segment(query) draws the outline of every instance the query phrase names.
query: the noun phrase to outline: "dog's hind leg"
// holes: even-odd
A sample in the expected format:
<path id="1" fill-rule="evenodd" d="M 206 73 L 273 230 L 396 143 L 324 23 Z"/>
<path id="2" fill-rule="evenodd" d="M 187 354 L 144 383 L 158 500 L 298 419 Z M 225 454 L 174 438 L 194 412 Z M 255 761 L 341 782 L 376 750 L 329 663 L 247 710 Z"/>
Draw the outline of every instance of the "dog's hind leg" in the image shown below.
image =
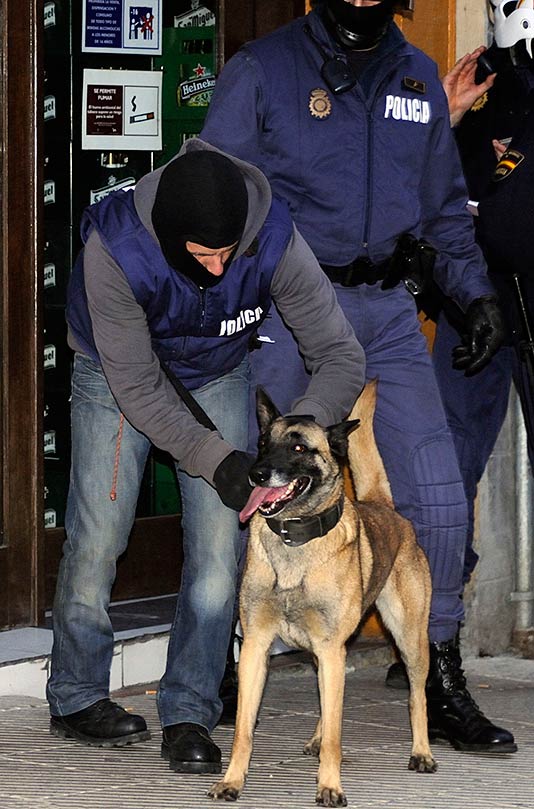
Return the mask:
<path id="1" fill-rule="evenodd" d="M 306 755 L 310 755 L 318 757 L 320 752 L 321 741 L 322 735 L 322 721 L 319 717 L 316 727 L 312 736 L 305 744 L 302 752 Z"/>
<path id="2" fill-rule="evenodd" d="M 318 660 L 318 673 L 321 709 L 321 718 L 310 743 L 317 743 L 320 737 L 318 781 L 316 803 L 326 806 L 347 806 L 347 801 L 342 788 L 340 774 L 342 756 L 341 743 L 343 701 L 345 678 L 345 668 L 346 652 L 344 642 L 339 645 L 330 644 L 326 647 L 314 650 Z"/>
<path id="3" fill-rule="evenodd" d="M 303 750 L 304 755 L 319 757 L 322 733 L 322 722 L 320 716 L 319 718 L 312 736 L 310 738 L 304 745 Z M 317 657 L 313 654 L 313 663 L 316 671 L 318 671 L 318 662 Z"/>
<path id="4" fill-rule="evenodd" d="M 223 779 L 212 787 L 208 793 L 210 797 L 230 801 L 238 798 L 243 789 L 252 751 L 254 730 L 267 674 L 270 648 L 276 633 L 274 626 L 268 628 L 264 625 L 261 630 L 257 627 L 245 636 L 240 654 L 238 668 L 238 703 L 235 734 L 230 762 Z"/>
<path id="5" fill-rule="evenodd" d="M 425 687 L 428 674 L 429 660 L 428 637 L 428 605 L 429 599 L 425 568 L 426 558 L 422 567 L 413 564 L 407 567 L 398 559 L 376 603 L 385 624 L 391 632 L 405 663 L 410 683 L 409 709 L 412 734 L 412 749 L 408 767 L 418 772 L 435 772 L 437 765 L 433 758 L 429 744 Z"/>

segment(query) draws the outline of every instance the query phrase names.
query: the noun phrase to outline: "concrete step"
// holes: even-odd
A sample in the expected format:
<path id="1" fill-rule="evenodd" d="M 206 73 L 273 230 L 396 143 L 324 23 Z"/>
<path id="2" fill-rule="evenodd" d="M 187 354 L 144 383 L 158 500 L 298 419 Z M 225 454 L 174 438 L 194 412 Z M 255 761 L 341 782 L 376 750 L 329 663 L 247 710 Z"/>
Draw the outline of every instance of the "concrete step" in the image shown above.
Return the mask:
<path id="1" fill-rule="evenodd" d="M 115 631 L 115 641 L 111 672 L 111 691 L 115 692 L 145 684 L 156 683 L 164 673 L 171 622 L 157 624 L 158 617 L 169 617 L 169 604 L 154 604 L 152 599 L 142 602 L 124 602 L 113 605 L 111 610 L 114 627 L 124 627 Z M 49 671 L 52 637 L 52 628 L 23 628 L 0 632 L 0 696 L 23 695 L 43 699 Z M 385 664 L 393 658 L 391 648 L 385 640 L 354 639 L 349 644 L 349 667 L 356 668 Z M 310 657 L 307 653 L 280 651 L 288 647 L 274 648 L 273 667 L 280 669 L 288 667 L 294 670 L 309 663 Z M 143 626 L 148 614 L 151 623 Z M 52 626 L 48 616 L 47 623 Z"/>

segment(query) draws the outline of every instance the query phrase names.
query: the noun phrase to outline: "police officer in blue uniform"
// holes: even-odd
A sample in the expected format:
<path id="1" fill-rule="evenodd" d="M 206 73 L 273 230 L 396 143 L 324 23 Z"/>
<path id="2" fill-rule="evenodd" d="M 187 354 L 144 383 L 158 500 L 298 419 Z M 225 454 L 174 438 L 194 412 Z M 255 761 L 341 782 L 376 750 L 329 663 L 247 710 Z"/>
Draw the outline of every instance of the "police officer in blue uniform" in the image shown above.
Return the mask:
<path id="1" fill-rule="evenodd" d="M 463 616 L 462 577 L 467 528 L 467 505 L 455 451 L 414 300 L 433 248 L 437 253 L 434 272 L 438 284 L 465 312 L 469 337 L 466 365 L 474 373 L 487 363 L 502 341 L 502 319 L 466 207 L 467 194 L 450 122 L 447 101 L 434 61 L 407 42 L 393 20 L 394 9 L 412 5 L 407 2 L 356 0 L 327 0 L 315 4 L 311 13 L 258 40 L 245 45 L 224 67 L 216 86 L 201 137 L 261 167 L 278 195 L 287 200 L 294 219 L 334 286 L 338 299 L 366 352 L 368 378 L 380 378 L 375 430 L 398 510 L 413 521 L 419 541 L 428 557 L 434 583 L 430 622 L 431 666 L 428 688 L 430 735 L 444 737 L 459 749 L 515 751 L 514 737 L 485 718 L 470 696 L 463 675 L 457 635 Z M 273 310 L 260 331 L 263 341 L 255 377 L 279 399 L 281 388 L 289 398 L 305 386 L 306 373 L 291 337 Z"/>
<path id="2" fill-rule="evenodd" d="M 484 72 L 497 73 L 492 88 L 481 92 L 469 110 L 461 106 L 454 110 L 454 117 L 461 119 L 455 131 L 471 199 L 477 205 L 474 220 L 477 238 L 487 260 L 490 277 L 498 291 L 507 329 L 506 340 L 487 367 L 473 379 L 450 367 L 449 354 L 464 329 L 462 314 L 446 300 L 437 325 L 433 356 L 448 420 L 456 445 L 469 506 L 469 532 L 463 580 L 469 580 L 478 558 L 472 546 L 475 496 L 477 488 L 506 416 L 512 380 L 519 395 L 525 420 L 531 469 L 534 463 L 534 347 L 532 343 L 534 301 L 534 246 L 531 238 L 534 221 L 534 64 L 532 48 L 534 33 L 534 10 L 532 1 L 520 4 L 511 0 L 493 2 L 494 42 L 483 55 L 473 82 L 482 82 Z M 463 355 L 460 349 L 457 364 L 461 368 Z"/>

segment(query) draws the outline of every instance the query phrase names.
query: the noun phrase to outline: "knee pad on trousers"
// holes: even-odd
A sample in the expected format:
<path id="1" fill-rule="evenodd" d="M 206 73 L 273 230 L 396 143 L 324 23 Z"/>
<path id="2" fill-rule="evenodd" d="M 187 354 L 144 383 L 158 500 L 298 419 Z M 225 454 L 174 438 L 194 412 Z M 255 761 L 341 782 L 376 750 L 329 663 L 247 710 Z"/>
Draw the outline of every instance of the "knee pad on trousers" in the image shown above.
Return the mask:
<path id="1" fill-rule="evenodd" d="M 400 512 L 410 519 L 413 523 L 419 543 L 426 553 L 431 570 L 434 589 L 448 592 L 461 591 L 465 548 L 466 544 L 468 517 L 467 503 L 453 445 L 448 437 L 435 437 L 419 445 L 412 453 L 410 460 L 410 472 L 411 486 L 403 485 L 401 498 L 397 498 L 396 486 L 392 483 L 395 502 Z"/>

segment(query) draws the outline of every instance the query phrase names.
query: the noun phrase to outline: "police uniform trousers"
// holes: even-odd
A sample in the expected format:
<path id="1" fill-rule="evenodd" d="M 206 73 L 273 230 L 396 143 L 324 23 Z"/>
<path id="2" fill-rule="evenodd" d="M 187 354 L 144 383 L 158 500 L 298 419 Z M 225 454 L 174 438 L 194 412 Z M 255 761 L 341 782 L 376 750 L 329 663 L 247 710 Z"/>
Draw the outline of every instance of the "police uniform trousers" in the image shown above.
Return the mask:
<path id="1" fill-rule="evenodd" d="M 466 377 L 463 373 L 452 368 L 451 353 L 460 340 L 458 333 L 442 313 L 438 322 L 432 355 L 437 379 L 440 388 L 447 419 L 455 443 L 468 503 L 468 531 L 464 575 L 464 582 L 468 581 L 478 559 L 473 547 L 474 513 L 474 501 L 478 484 L 482 476 L 506 416 L 512 380 L 519 395 L 526 423 L 534 424 L 534 408 L 525 366 L 513 345 L 503 345 L 485 369 L 471 377 Z M 534 436 L 531 428 L 528 433 L 528 450 L 531 468 L 534 468 Z"/>

